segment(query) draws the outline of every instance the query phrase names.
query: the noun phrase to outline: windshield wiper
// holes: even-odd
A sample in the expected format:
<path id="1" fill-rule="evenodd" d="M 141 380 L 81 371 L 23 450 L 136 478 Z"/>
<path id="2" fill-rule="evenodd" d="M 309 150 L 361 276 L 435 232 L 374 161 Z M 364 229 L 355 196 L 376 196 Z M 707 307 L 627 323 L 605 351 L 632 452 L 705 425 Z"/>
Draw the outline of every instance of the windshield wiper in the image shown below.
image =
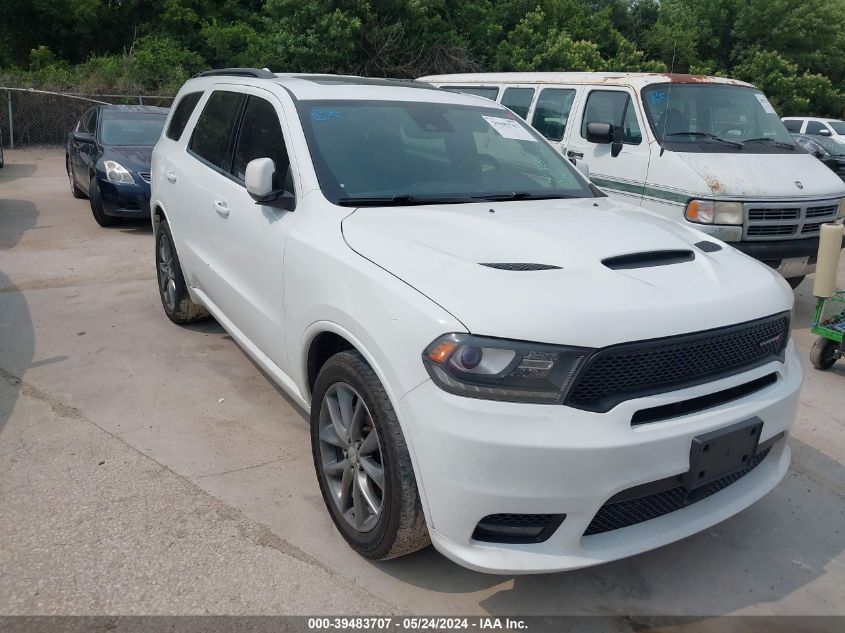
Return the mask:
<path id="1" fill-rule="evenodd" d="M 485 195 L 472 196 L 472 200 L 485 201 L 500 201 L 523 200 L 530 199 L 534 200 L 549 199 L 570 199 L 576 197 L 565 194 L 534 194 L 527 192 L 509 192 Z"/>
<path id="2" fill-rule="evenodd" d="M 392 206 L 415 205 L 438 204 L 451 204 L 473 202 L 473 198 L 465 196 L 458 196 L 420 197 L 408 194 L 396 194 L 398 195 L 379 197 L 345 197 L 337 199 L 337 204 L 341 206 L 352 206 L 356 207 L 371 206 Z"/>
<path id="3" fill-rule="evenodd" d="M 736 141 L 728 140 L 711 133 L 688 131 L 690 132 L 677 132 L 666 134 L 663 137 L 678 136 L 690 136 L 703 137 L 734 146 L 740 148 L 744 147 L 742 143 Z"/>
<path id="4" fill-rule="evenodd" d="M 757 138 L 746 139 L 742 142 L 746 143 L 753 142 L 768 142 L 784 148 L 787 148 L 794 151 L 798 146 L 789 143 L 778 141 L 774 139 L 767 137 L 759 137 Z"/>

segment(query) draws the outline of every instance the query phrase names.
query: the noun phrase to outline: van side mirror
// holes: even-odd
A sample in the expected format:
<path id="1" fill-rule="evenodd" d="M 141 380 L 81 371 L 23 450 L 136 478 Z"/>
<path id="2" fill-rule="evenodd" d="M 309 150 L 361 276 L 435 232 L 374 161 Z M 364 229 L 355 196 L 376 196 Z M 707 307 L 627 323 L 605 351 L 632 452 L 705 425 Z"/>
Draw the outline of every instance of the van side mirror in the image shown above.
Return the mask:
<path id="1" fill-rule="evenodd" d="M 588 122 L 586 128 L 587 141 L 589 142 L 601 144 L 610 144 L 613 140 L 613 125 L 608 123 Z"/>
<path id="2" fill-rule="evenodd" d="M 245 186 L 250 196 L 260 205 L 272 206 L 281 209 L 291 211 L 295 210 L 295 197 L 293 193 L 280 189 L 274 189 L 273 181 L 276 170 L 275 162 L 269 158 L 257 158 L 247 164 L 245 172 Z"/>

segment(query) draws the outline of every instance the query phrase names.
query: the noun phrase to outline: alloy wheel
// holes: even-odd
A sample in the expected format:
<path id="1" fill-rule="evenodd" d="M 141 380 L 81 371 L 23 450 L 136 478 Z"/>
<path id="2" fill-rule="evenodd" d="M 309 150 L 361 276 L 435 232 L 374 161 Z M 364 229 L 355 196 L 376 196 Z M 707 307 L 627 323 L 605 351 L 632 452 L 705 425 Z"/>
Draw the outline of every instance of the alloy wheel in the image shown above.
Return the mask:
<path id="1" fill-rule="evenodd" d="M 174 310 L 176 302 L 176 284 L 173 255 L 173 250 L 167 235 L 162 233 L 159 239 L 159 254 L 158 273 L 160 289 L 168 310 Z"/>
<path id="2" fill-rule="evenodd" d="M 367 406 L 360 394 L 348 384 L 338 381 L 328 389 L 322 401 L 319 419 L 319 436 L 322 473 L 335 506 L 348 524 L 359 532 L 368 532 L 375 527 L 382 512 L 385 482 L 380 439 Z"/>

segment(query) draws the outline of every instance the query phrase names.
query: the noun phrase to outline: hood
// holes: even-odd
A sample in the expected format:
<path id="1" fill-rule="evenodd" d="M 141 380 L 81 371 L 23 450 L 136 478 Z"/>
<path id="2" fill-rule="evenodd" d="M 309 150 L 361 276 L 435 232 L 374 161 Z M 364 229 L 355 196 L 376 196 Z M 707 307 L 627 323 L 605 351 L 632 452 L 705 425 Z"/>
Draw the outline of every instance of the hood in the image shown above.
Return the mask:
<path id="1" fill-rule="evenodd" d="M 101 160 L 112 160 L 116 161 L 132 172 L 136 172 L 149 173 L 151 170 L 150 166 L 152 153 L 154 146 L 103 146 L 102 156 Z"/>
<path id="2" fill-rule="evenodd" d="M 599 347 L 622 341 L 661 337 L 733 324 L 789 310 L 793 295 L 778 274 L 729 246 L 678 223 L 606 198 L 357 209 L 342 222 L 343 237 L 352 249 L 420 291 L 455 316 L 471 333 L 540 342 Z M 694 251 L 694 260 L 667 265 L 613 269 L 602 263 L 602 259 L 634 253 L 674 249 Z M 557 267 L 536 271 L 502 270 L 481 263 L 531 263 Z M 692 245 L 702 240 L 716 241 L 723 249 L 709 254 Z"/>
<path id="3" fill-rule="evenodd" d="M 806 153 L 780 154 L 759 154 L 727 153 L 721 154 L 674 152 L 677 157 L 704 179 L 706 191 L 717 197 L 737 200 L 748 199 L 813 199 L 845 196 L 845 189 L 842 180 L 823 167 L 815 157 Z M 796 181 L 801 182 L 802 188 L 797 187 Z"/>

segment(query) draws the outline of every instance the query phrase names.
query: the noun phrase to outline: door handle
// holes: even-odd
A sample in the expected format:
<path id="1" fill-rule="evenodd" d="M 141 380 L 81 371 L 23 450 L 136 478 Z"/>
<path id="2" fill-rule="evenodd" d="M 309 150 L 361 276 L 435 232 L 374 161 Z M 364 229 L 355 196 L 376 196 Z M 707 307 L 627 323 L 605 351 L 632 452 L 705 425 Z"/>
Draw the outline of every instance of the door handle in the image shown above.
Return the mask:
<path id="1" fill-rule="evenodd" d="M 173 171 L 167 171 L 165 174 L 168 181 L 174 184 L 177 180 L 177 176 L 175 172 Z"/>
<path id="2" fill-rule="evenodd" d="M 213 206 L 215 211 L 222 217 L 228 217 L 230 210 L 228 206 L 225 201 L 215 201 L 212 206 Z"/>
<path id="3" fill-rule="evenodd" d="M 584 155 L 583 152 L 578 152 L 570 150 L 568 150 L 567 153 L 567 157 L 572 158 L 583 159 Z"/>

